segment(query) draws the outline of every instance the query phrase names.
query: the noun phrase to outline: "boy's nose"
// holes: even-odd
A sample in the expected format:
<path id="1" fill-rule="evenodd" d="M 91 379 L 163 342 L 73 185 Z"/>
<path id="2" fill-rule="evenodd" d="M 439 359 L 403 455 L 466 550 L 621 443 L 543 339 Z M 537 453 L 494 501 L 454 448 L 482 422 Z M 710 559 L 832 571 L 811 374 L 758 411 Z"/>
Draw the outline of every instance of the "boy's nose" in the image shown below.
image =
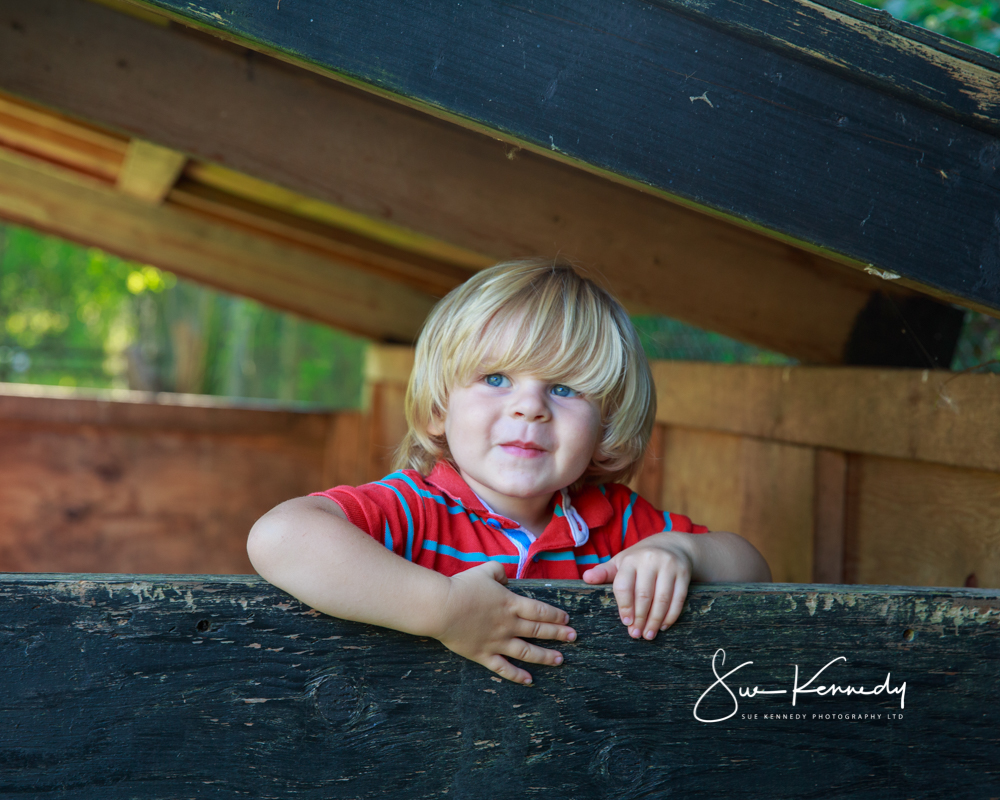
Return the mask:
<path id="1" fill-rule="evenodd" d="M 531 382 L 520 385 L 512 397 L 510 409 L 513 417 L 529 421 L 543 421 L 549 418 L 550 413 L 547 401 L 546 386 Z"/>

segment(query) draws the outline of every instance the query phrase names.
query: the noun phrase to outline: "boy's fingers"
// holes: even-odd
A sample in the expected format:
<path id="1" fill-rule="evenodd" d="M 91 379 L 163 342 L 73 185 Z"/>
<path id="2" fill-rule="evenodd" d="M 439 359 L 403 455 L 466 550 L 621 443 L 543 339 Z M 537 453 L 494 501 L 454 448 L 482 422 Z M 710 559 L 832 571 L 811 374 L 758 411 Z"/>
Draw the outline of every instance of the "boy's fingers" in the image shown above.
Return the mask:
<path id="1" fill-rule="evenodd" d="M 635 571 L 632 567 L 626 566 L 617 571 L 613 584 L 613 590 L 618 607 L 621 620 L 627 626 L 632 624 L 634 617 L 634 593 Z"/>
<path id="2" fill-rule="evenodd" d="M 513 665 L 500 655 L 495 655 L 481 662 L 485 667 L 504 679 L 521 684 L 529 684 L 533 681 L 530 673 Z"/>
<path id="3" fill-rule="evenodd" d="M 646 622 L 651 613 L 655 594 L 657 590 L 657 573 L 647 569 L 637 571 L 634 587 L 634 622 L 630 627 L 630 635 L 634 638 L 642 637 L 647 626 Z"/>
<path id="4" fill-rule="evenodd" d="M 515 636 L 527 638 L 554 640 L 571 642 L 575 640 L 576 636 L 575 630 L 567 626 L 549 623 L 545 623 L 529 620 L 520 620 L 515 630 Z"/>
<path id="5" fill-rule="evenodd" d="M 664 630 L 674 624 L 677 620 L 682 612 L 690 580 L 686 579 L 678 578 L 675 582 L 672 595 L 672 599 L 670 607 L 661 629 Z"/>
<path id="6" fill-rule="evenodd" d="M 661 576 L 657 583 L 651 608 L 644 627 L 644 637 L 649 640 L 654 639 L 658 631 L 667 627 L 666 620 L 671 609 L 675 594 L 675 588 L 678 582 L 671 577 Z"/>
<path id="7" fill-rule="evenodd" d="M 564 658 L 560 652 L 542 647 L 514 637 L 502 651 L 502 655 L 525 662 L 546 665 L 560 665 Z"/>
<path id="8" fill-rule="evenodd" d="M 540 601 L 519 597 L 519 602 L 515 608 L 515 612 L 522 619 L 530 621 L 545 622 L 565 625 L 569 620 L 569 616 L 564 610 Z"/>
<path id="9" fill-rule="evenodd" d="M 617 566 L 613 561 L 588 569 L 583 573 L 582 578 L 586 583 L 593 585 L 609 583 L 613 582 L 618 572 Z"/>

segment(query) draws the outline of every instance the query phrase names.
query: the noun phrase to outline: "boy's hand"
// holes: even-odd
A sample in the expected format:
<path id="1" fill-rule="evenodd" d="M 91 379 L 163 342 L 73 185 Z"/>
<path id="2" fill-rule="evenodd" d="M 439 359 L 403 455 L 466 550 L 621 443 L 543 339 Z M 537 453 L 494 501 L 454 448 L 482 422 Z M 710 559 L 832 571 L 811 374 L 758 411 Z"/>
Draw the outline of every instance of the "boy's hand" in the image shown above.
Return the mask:
<path id="1" fill-rule="evenodd" d="M 451 585 L 443 611 L 442 632 L 436 636 L 448 649 L 486 667 L 500 676 L 517 683 L 530 684 L 532 679 L 528 672 L 511 664 L 505 656 L 531 663 L 558 665 L 564 660 L 561 653 L 526 642 L 520 637 L 574 642 L 577 633 L 567 625 L 569 618 L 566 612 L 547 604 L 520 596 L 506 589 L 507 578 L 502 566 L 494 562 L 487 562 L 451 577 Z"/>
<path id="2" fill-rule="evenodd" d="M 654 639 L 658 632 L 667 629 L 677 620 L 683 608 L 693 569 L 692 558 L 680 541 L 670 534 L 658 534 L 642 541 L 623 551 L 607 562 L 584 572 L 583 579 L 587 584 L 600 584 L 612 582 L 621 620 L 633 638 Z"/>

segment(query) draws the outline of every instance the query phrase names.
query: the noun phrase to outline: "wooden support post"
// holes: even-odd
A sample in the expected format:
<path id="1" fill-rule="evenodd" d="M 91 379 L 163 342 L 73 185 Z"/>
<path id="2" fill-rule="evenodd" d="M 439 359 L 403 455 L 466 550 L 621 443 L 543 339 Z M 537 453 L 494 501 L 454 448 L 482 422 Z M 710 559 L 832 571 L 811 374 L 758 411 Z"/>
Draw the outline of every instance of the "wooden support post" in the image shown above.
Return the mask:
<path id="1" fill-rule="evenodd" d="M 0 576 L 0 674 L 4 675 L 0 791 L 7 796 L 66 797 L 93 800 L 141 796 L 146 800 L 247 795 L 264 798 L 564 797 L 568 798 L 663 797 L 798 800 L 804 797 L 991 797 L 1000 779 L 995 665 L 1000 658 L 1000 592 L 862 587 L 740 585 L 694 586 L 678 624 L 652 642 L 631 640 L 618 620 L 610 587 L 588 587 L 579 582 L 512 582 L 513 591 L 565 608 L 579 634 L 559 668 L 533 667 L 533 688 L 505 682 L 433 641 L 324 617 L 254 577 L 64 576 Z"/>
<path id="2" fill-rule="evenodd" d="M 405 415 L 405 393 L 413 365 L 414 351 L 413 347 L 386 345 L 372 345 L 366 353 L 364 376 L 365 381 L 363 403 L 368 415 L 370 429 L 369 440 L 369 460 L 367 481 L 377 480 L 391 472 L 396 450 L 408 430 Z"/>

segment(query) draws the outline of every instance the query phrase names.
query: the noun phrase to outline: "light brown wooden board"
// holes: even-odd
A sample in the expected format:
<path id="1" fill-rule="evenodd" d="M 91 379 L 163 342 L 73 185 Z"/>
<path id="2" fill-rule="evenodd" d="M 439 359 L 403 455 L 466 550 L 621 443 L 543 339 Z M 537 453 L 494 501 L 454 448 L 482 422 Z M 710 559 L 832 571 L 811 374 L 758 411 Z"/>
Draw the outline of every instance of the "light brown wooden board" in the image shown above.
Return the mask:
<path id="1" fill-rule="evenodd" d="M 660 423 L 727 432 L 811 446 L 1000 471 L 1000 374 L 960 374 L 938 371 L 803 367 L 772 367 L 659 361 L 653 364 L 658 403 L 657 418 Z"/>
<path id="2" fill-rule="evenodd" d="M 714 530 L 726 530 L 740 534 L 756 546 L 768 561 L 774 580 L 784 582 L 807 582 L 813 579 L 813 490 L 814 450 L 715 432 L 668 427 L 664 436 L 661 504 L 666 510 L 684 514 Z"/>
<path id="3" fill-rule="evenodd" d="M 1000 474 L 990 472 L 868 456 L 854 458 L 851 468 L 858 473 L 852 478 L 855 493 L 848 530 L 850 558 L 848 580 L 858 583 L 887 583 L 919 586 L 940 585 L 964 586 L 971 575 L 979 587 L 1000 588 Z"/>
<path id="4" fill-rule="evenodd" d="M 152 26 L 89 4 L 67 0 L 38 0 L 30 5 L 2 0 L 0 13 L 23 27 L 19 34 L 0 24 L 0 48 L 12 54 L 0 67 L 0 88 L 330 202 L 496 258 L 563 254 L 596 269 L 632 309 L 659 312 L 815 362 L 838 363 L 856 316 L 873 290 L 887 284 L 771 239 L 482 136 L 353 91 L 246 51 L 219 47 L 195 37 Z M 289 298 L 277 286 L 258 287 L 274 304 L 289 308 Z"/>
<path id="5" fill-rule="evenodd" d="M 324 448 L 330 415 L 88 401 L 55 400 L 0 396 L 0 571 L 46 571 L 191 573 L 252 573 L 245 549 L 246 537 L 253 522 L 268 509 L 289 498 L 321 489 Z"/>
<path id="6" fill-rule="evenodd" d="M 435 300 L 432 296 L 397 283 L 384 281 L 364 270 L 365 252 L 346 248 L 340 253 L 319 253 L 227 224 L 182 208 L 167 206 L 153 207 L 81 178 L 68 179 L 61 170 L 44 168 L 31 161 L 0 150 L 0 217 L 98 247 L 297 312 L 305 316 L 371 337 L 413 340 Z"/>

